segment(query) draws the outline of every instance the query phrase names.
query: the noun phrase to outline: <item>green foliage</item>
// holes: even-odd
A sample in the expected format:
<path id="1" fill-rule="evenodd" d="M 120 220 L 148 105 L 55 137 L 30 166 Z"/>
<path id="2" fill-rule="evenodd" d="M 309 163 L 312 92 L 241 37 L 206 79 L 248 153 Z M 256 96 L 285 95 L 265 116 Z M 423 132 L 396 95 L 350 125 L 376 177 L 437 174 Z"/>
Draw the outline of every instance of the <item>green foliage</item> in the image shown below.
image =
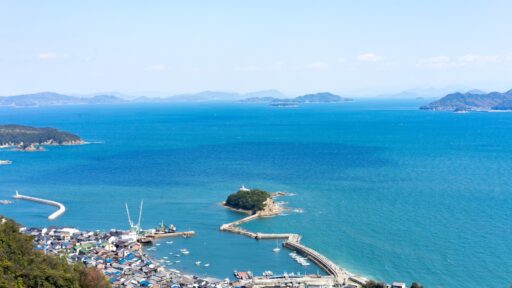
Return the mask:
<path id="1" fill-rule="evenodd" d="M 256 189 L 252 189 L 249 191 L 239 191 L 228 196 L 226 201 L 226 205 L 238 209 L 250 210 L 255 211 L 262 211 L 265 207 L 265 201 L 271 196 L 268 192 Z"/>
<path id="2" fill-rule="evenodd" d="M 15 125 L 0 125 L 0 145 L 11 144 L 16 144 L 24 143 L 25 147 L 31 144 L 40 144 L 48 141 L 52 141 L 58 144 L 62 144 L 66 142 L 78 141 L 82 140 L 77 136 L 67 132 L 60 131 L 56 129 L 50 128 L 36 128 L 27 126 Z"/>
<path id="3" fill-rule="evenodd" d="M 33 249 L 33 240 L 31 236 L 23 234 L 19 232 L 19 227 L 15 222 L 0 217 L 0 287 L 14 287 L 18 288 L 33 287 L 47 288 L 56 287 L 82 287 L 86 288 L 91 287 L 110 287 L 105 277 L 98 277 L 98 273 L 102 274 L 95 269 L 86 268 L 79 264 L 71 265 L 67 263 L 66 259 L 54 256 L 45 255 Z"/>
<path id="4" fill-rule="evenodd" d="M 424 287 L 420 284 L 416 282 L 413 282 L 410 287 L 413 288 L 422 288 Z"/>

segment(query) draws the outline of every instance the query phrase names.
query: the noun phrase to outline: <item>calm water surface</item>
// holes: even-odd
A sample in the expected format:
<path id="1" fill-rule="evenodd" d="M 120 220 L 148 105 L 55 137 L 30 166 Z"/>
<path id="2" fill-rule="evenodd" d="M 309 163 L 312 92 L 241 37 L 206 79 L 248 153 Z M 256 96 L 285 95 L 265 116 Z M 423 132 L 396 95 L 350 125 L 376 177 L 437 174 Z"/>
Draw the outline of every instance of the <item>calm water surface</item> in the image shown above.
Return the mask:
<path id="1" fill-rule="evenodd" d="M 69 147 L 50 147 L 47 152 L 31 153 L 0 151 L 0 159 L 13 160 L 13 165 L 0 166 L 0 199 L 8 199 L 16 189 L 25 194 L 53 199 L 64 203 L 69 211 L 51 224 L 46 218 L 53 208 L 18 200 L 14 205 L 0 206 L 0 212 L 27 226 L 70 225 L 83 229 L 129 228 L 123 206 L 126 201 L 135 215 L 139 201 L 144 198 L 143 228 L 151 228 L 162 222 L 173 223 L 181 230 L 195 229 L 197 236 L 189 239 L 173 239 L 173 245 L 162 240 L 153 255 L 178 260 L 170 254 L 187 247 L 192 253 L 171 266 L 186 271 L 223 278 L 231 276 L 233 270 L 316 273 L 317 267 L 304 268 L 291 260 L 286 250 L 273 254 L 274 241 L 258 241 L 218 231 L 219 225 L 242 217 L 217 205 L 241 184 L 271 191 L 289 191 L 297 195 L 283 200 L 305 212 L 247 223 L 245 228 L 262 232 L 287 232 L 302 233 L 304 242 L 351 271 L 380 280 L 418 281 L 429 287 L 467 287 L 468 283 L 485 283 L 489 287 L 507 287 L 512 281 L 512 139 L 512 113 L 482 113 L 460 114 L 420 111 L 415 109 L 423 103 L 416 101 L 359 101 L 340 105 L 306 105 L 293 109 L 282 109 L 259 105 L 223 104 L 194 104 L 95 106 L 24 109 L 0 109 L 0 122 L 55 127 L 75 133 L 97 144 Z M 211 264 L 208 268 L 194 266 L 196 260 Z"/>

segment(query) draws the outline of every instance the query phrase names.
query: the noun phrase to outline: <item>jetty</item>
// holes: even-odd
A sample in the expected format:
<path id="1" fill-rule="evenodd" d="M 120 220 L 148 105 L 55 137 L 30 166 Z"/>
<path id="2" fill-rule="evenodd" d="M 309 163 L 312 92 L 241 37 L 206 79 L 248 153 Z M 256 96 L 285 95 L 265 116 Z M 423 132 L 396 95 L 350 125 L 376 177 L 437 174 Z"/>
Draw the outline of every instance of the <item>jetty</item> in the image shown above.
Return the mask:
<path id="1" fill-rule="evenodd" d="M 47 217 L 49 221 L 54 220 L 62 215 L 66 210 L 65 206 L 62 204 L 58 202 L 50 200 L 39 198 L 23 195 L 19 194 L 18 190 L 16 193 L 13 197 L 13 198 L 18 199 L 30 201 L 44 204 L 57 207 L 59 209 Z"/>
<path id="2" fill-rule="evenodd" d="M 195 235 L 195 231 L 182 231 L 184 232 L 179 232 L 161 233 L 152 233 L 145 236 L 147 237 L 156 239 L 163 238 L 172 237 L 176 237 L 181 236 L 186 238 L 191 237 Z"/>
<path id="3" fill-rule="evenodd" d="M 276 233 L 272 234 L 266 233 L 256 233 L 239 227 L 239 225 L 252 221 L 261 217 L 272 217 L 266 213 L 257 212 L 254 214 L 233 222 L 221 225 L 220 230 L 222 231 L 234 233 L 258 240 L 267 239 L 284 239 L 283 246 L 289 249 L 297 252 L 305 256 L 316 264 L 329 275 L 333 278 L 335 283 L 342 285 L 351 284 L 360 287 L 368 281 L 366 278 L 355 275 L 340 267 L 320 253 L 300 243 L 302 237 L 300 234 L 286 233 Z"/>

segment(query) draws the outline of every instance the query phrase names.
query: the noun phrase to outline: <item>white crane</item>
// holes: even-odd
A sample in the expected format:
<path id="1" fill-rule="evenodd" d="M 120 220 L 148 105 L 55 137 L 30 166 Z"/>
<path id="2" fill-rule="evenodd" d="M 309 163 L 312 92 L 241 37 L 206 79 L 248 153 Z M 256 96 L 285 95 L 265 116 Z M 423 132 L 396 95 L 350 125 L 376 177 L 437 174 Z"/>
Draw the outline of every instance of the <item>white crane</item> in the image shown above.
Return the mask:
<path id="1" fill-rule="evenodd" d="M 141 200 L 141 201 L 138 220 L 137 224 L 134 224 L 131 218 L 129 209 L 127 203 L 125 203 L 125 206 L 131 233 L 130 233 L 134 238 L 135 241 L 137 241 L 141 231 L 141 223 L 143 204 L 143 200 Z"/>

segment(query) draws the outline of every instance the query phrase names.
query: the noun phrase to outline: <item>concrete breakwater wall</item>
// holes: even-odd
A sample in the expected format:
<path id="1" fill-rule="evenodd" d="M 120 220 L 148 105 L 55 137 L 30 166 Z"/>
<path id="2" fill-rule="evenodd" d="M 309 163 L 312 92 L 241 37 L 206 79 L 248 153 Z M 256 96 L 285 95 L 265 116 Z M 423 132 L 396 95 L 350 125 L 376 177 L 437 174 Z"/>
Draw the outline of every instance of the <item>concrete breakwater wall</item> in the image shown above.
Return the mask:
<path id="1" fill-rule="evenodd" d="M 285 239 L 282 246 L 295 251 L 305 256 L 316 264 L 328 274 L 332 276 L 337 284 L 355 284 L 356 286 L 360 286 L 367 282 L 367 279 L 352 274 L 337 265 L 329 259 L 318 252 L 300 243 L 301 238 L 301 234 L 285 233 L 276 233 L 272 234 L 264 233 L 255 233 L 244 229 L 238 226 L 238 225 L 263 217 L 270 217 L 267 215 L 261 215 L 259 212 L 255 214 L 233 222 L 221 225 L 220 230 L 222 231 L 234 233 L 246 236 L 255 239 Z"/>
<path id="2" fill-rule="evenodd" d="M 58 202 L 50 200 L 39 198 L 23 195 L 19 194 L 17 190 L 16 193 L 13 197 L 13 198 L 18 199 L 30 201 L 44 204 L 54 206 L 58 208 L 58 210 L 48 216 L 48 220 L 54 220 L 62 215 L 66 210 L 65 206 L 62 204 Z"/>

